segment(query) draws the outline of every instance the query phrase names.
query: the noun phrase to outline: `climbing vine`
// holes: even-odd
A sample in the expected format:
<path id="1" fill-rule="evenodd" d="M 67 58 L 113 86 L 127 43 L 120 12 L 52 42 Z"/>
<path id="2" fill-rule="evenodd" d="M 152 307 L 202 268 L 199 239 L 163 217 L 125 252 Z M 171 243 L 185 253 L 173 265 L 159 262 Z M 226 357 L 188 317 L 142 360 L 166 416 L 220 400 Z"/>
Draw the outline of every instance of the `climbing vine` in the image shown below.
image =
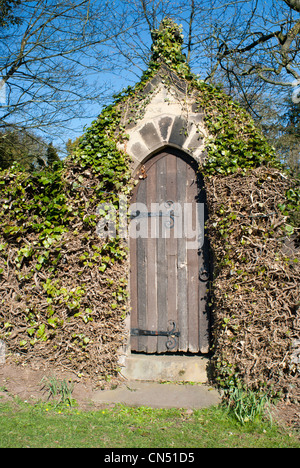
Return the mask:
<path id="1" fill-rule="evenodd" d="M 275 153 L 247 113 L 221 90 L 198 80 L 191 72 L 182 52 L 182 31 L 171 19 L 166 19 L 159 30 L 153 32 L 152 58 L 139 83 L 115 96 L 114 104 L 106 107 L 81 138 L 78 147 L 68 159 L 38 173 L 28 174 L 16 166 L 2 173 L 0 179 L 0 306 L 0 339 L 4 339 L 16 359 L 50 361 L 83 374 L 109 379 L 118 373 L 118 352 L 127 340 L 124 321 L 129 309 L 127 247 L 119 233 L 113 238 L 97 236 L 97 225 L 105 213 L 105 204 L 119 208 L 119 195 L 130 197 L 132 186 L 129 156 L 119 148 L 126 147 L 127 138 L 124 113 L 129 124 L 141 117 L 151 98 L 146 84 L 158 73 L 164 76 L 168 86 L 169 75 L 164 72 L 166 66 L 188 85 L 188 94 L 205 114 L 205 124 L 210 135 L 206 142 L 206 159 L 199 169 L 205 177 L 210 215 L 207 228 L 215 260 L 212 302 L 214 307 L 214 375 L 220 385 L 227 388 L 244 379 L 252 388 L 270 384 L 275 392 L 284 387 L 287 394 L 298 373 L 298 364 L 292 360 L 292 346 L 299 329 L 298 301 L 299 293 L 299 255 L 296 250 L 299 221 L 300 194 L 296 182 L 284 174 L 277 161 Z M 284 245 L 287 239 L 291 242 L 286 253 Z"/>
<path id="2" fill-rule="evenodd" d="M 169 18 L 165 18 L 162 22 L 159 29 L 152 31 L 152 36 L 153 42 L 152 49 L 152 58 L 150 64 L 150 69 L 157 69 L 162 62 L 181 76 L 184 76 L 185 79 L 190 79 L 193 77 L 189 65 L 187 64 L 186 57 L 183 53 L 182 50 L 183 39 L 182 28 L 180 27 Z"/>
<path id="3" fill-rule="evenodd" d="M 207 157 L 203 165 L 203 169 L 206 174 L 223 174 L 225 175 L 237 172 L 239 168 L 245 169 L 258 167 L 262 165 L 275 167 L 279 167 L 275 152 L 248 114 L 237 104 L 230 99 L 225 93 L 218 89 L 208 85 L 200 84 L 201 93 L 199 99 L 200 106 L 205 109 L 206 117 L 205 122 L 211 136 L 208 140 L 206 145 L 207 153 Z"/>
<path id="4" fill-rule="evenodd" d="M 244 382 L 249 388 L 262 389 L 270 395 L 281 393 L 290 396 L 296 392 L 299 373 L 299 350 L 298 341 L 300 320 L 299 307 L 300 259 L 296 227 L 291 224 L 280 208 L 286 201 L 286 193 L 291 190 L 291 181 L 279 170 L 262 166 L 245 173 L 241 170 L 227 176 L 206 177 L 206 182 L 210 215 L 207 227 L 215 259 L 215 271 L 213 295 L 214 311 L 214 352 L 213 363 L 216 380 L 226 390 Z M 300 204 L 298 198 L 298 211 Z"/>
<path id="5" fill-rule="evenodd" d="M 117 142 L 113 137 L 119 121 L 117 108 L 110 106 L 101 115 L 81 139 L 79 148 L 66 162 L 57 164 L 41 172 L 28 175 L 16 166 L 3 173 L 0 180 L 1 197 L 0 260 L 0 280 L 1 298 L 0 321 L 0 337 L 8 343 L 8 347 L 17 359 L 50 361 L 77 371 L 80 375 L 85 373 L 104 378 L 117 372 L 118 350 L 124 343 L 124 322 L 128 309 L 126 246 L 120 237 L 110 238 L 99 238 L 96 231 L 100 217 L 97 207 L 108 201 L 118 209 L 119 193 L 128 194 L 130 190 L 129 156 L 117 149 Z"/>

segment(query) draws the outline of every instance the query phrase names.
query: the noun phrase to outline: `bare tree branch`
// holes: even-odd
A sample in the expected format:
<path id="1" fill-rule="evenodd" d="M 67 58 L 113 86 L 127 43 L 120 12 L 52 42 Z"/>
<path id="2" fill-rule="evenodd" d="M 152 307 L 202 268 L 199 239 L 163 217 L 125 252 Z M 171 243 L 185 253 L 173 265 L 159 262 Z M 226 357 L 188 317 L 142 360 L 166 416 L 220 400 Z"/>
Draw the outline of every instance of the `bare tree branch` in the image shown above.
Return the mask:
<path id="1" fill-rule="evenodd" d="M 48 129 L 61 125 L 73 118 L 81 115 L 84 109 L 84 105 L 96 99 L 98 102 L 106 96 L 108 89 L 103 82 L 101 86 L 96 87 L 89 78 L 89 74 L 97 72 L 99 76 L 113 66 L 110 60 L 112 56 L 111 44 L 113 39 L 126 32 L 134 22 L 123 14 L 121 10 L 114 11 L 109 1 L 89 0 L 82 0 L 78 3 L 74 0 L 41 0 L 37 1 L 29 0 L 20 4 L 18 14 L 22 23 L 12 26 L 7 35 L 0 36 L 0 72 L 2 76 L 2 84 L 6 84 L 7 103 L 0 106 L 0 127 L 4 128 L 7 126 Z"/>
<path id="2" fill-rule="evenodd" d="M 189 23 L 188 42 L 188 48 L 187 61 L 189 64 L 190 60 L 192 47 L 192 38 L 193 26 L 193 22 L 195 14 L 195 1 L 193 0 L 191 0 L 191 4 L 190 17 Z"/>
<path id="3" fill-rule="evenodd" d="M 148 11 L 147 6 L 146 0 L 141 0 L 141 2 L 145 18 L 148 24 L 150 32 L 154 29 L 154 25 L 153 20 L 152 18 L 152 22 L 151 22 Z"/>

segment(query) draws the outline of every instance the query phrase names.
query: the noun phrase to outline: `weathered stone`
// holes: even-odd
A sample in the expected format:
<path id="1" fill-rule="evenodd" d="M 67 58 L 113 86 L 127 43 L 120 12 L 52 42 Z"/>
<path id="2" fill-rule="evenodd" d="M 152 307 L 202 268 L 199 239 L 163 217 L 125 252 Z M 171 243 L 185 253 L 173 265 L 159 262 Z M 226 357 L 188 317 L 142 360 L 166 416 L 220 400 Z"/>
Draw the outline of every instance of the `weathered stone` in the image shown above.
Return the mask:
<path id="1" fill-rule="evenodd" d="M 161 142 L 160 136 L 158 134 L 155 127 L 154 127 L 153 123 L 150 122 L 144 125 L 144 126 L 139 132 L 145 143 L 149 149 L 153 148 L 154 146 L 158 146 Z"/>
<path id="2" fill-rule="evenodd" d="M 5 364 L 6 348 L 5 344 L 1 339 L 0 342 L 0 365 L 3 364 Z"/>
<path id="3" fill-rule="evenodd" d="M 138 141 L 131 146 L 130 151 L 133 155 L 138 161 L 142 161 L 147 155 L 148 153 L 148 149 Z"/>
<path id="4" fill-rule="evenodd" d="M 205 127 L 203 109 L 195 102 L 196 96 L 186 94 L 187 83 L 179 77 L 166 66 L 162 64 L 160 69 L 140 93 L 143 98 L 141 102 L 143 112 L 127 104 L 123 109 L 122 125 L 126 128 L 129 140 L 128 144 L 123 149 L 133 158 L 133 172 L 151 154 L 169 144 L 181 148 L 198 161 L 203 159 L 203 139 L 208 136 Z"/>
<path id="5" fill-rule="evenodd" d="M 159 122 L 159 127 L 162 138 L 165 142 L 167 140 L 169 129 L 173 122 L 173 119 L 170 117 L 163 117 Z"/>
<path id="6" fill-rule="evenodd" d="M 178 146 L 178 147 L 182 147 L 187 137 L 186 132 L 187 134 L 187 123 L 181 116 L 175 118 L 173 125 L 171 134 L 169 140 L 169 142 Z"/>
<path id="7" fill-rule="evenodd" d="M 196 114 L 191 117 L 192 119 L 195 123 L 199 123 L 203 124 L 204 122 L 204 117 L 205 117 L 204 113 L 199 113 L 197 114 Z"/>
<path id="8" fill-rule="evenodd" d="M 207 381 L 207 373 L 206 369 L 209 363 L 209 359 L 206 357 L 195 356 L 195 357 L 188 356 L 156 355 L 151 356 L 145 355 L 131 354 L 126 358 L 125 367 L 121 373 L 129 380 L 151 380 L 186 381 L 201 382 L 203 383 Z"/>
<path id="9" fill-rule="evenodd" d="M 204 137 L 198 133 L 195 133 L 191 140 L 188 144 L 187 146 L 190 151 L 193 151 L 203 145 L 203 141 Z"/>

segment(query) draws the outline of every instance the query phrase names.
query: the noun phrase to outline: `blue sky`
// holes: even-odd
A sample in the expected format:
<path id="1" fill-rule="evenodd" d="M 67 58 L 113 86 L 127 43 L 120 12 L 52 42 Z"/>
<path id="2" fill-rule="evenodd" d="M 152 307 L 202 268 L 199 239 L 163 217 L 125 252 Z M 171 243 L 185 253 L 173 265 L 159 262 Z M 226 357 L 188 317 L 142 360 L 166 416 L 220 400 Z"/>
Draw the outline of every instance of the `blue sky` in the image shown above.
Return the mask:
<path id="1" fill-rule="evenodd" d="M 140 0 L 111 0 L 109 4 L 111 15 L 121 19 L 123 8 L 127 7 L 125 28 L 136 21 L 129 33 L 122 36 L 117 41 L 106 46 L 100 45 L 91 50 L 91 56 L 87 57 L 81 52 L 75 57 L 78 62 L 87 64 L 92 63 L 96 56 L 104 55 L 103 65 L 100 60 L 100 71 L 86 70 L 85 75 L 88 84 L 95 83 L 96 87 L 100 92 L 105 91 L 99 100 L 95 100 L 87 105 L 84 110 L 84 117 L 74 119 L 66 124 L 67 129 L 62 136 L 65 143 L 69 138 L 73 140 L 84 133 L 84 131 L 99 114 L 104 106 L 112 102 L 112 95 L 119 92 L 129 85 L 134 85 L 147 67 L 145 59 L 149 58 L 149 52 L 151 44 L 151 38 L 149 26 L 143 16 L 138 17 L 131 9 L 136 5 L 140 5 Z M 255 27 L 260 30 L 271 30 L 278 27 L 276 16 L 276 11 L 271 9 L 272 2 L 264 0 L 240 0 L 236 1 L 226 0 L 195 0 L 198 5 L 196 13 L 201 15 L 195 17 L 194 28 L 194 43 L 201 43 L 213 26 L 216 30 L 221 25 L 219 33 L 221 38 L 223 32 L 230 36 L 232 30 L 232 44 L 238 44 L 243 32 L 244 26 L 249 18 L 250 7 L 257 6 Z M 188 36 L 191 0 L 146 0 L 148 4 L 155 6 L 156 21 L 154 25 L 158 27 L 159 23 L 166 14 L 170 15 L 175 21 L 182 24 L 186 44 Z M 211 39 L 206 50 L 200 47 L 192 56 L 192 71 L 204 79 L 213 63 L 213 56 L 217 46 Z M 63 146 L 62 139 L 54 134 L 47 139 L 53 142 L 55 146 Z M 17 45 L 17 31 L 12 29 L 10 41 L 12 52 L 14 49 L 14 39 Z M 104 0 L 91 0 L 91 5 L 94 1 L 96 11 L 104 4 Z M 275 7 L 286 5 L 282 0 L 274 1 Z M 34 7 L 39 2 L 28 0 L 25 4 Z M 5 42 L 0 42 L 0 63 L 2 52 L 5 48 Z M 119 49 L 128 55 L 126 59 L 120 54 Z M 55 8 L 55 0 L 46 0 L 50 5 L 52 1 Z M 43 72 L 42 66 L 36 73 Z M 103 26 L 107 18 L 102 18 Z M 240 27 L 241 35 L 237 33 Z M 109 69 L 112 64 L 114 70 Z M 151 7 L 149 13 L 151 20 Z"/>

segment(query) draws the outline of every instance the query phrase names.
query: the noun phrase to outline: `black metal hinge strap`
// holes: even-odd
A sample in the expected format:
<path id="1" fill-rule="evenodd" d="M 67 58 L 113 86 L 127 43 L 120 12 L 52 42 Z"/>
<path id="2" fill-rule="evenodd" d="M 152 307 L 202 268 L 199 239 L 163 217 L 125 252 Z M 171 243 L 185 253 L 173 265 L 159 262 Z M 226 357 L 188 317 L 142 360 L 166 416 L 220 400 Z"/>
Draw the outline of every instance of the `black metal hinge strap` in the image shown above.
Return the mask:
<path id="1" fill-rule="evenodd" d="M 175 221 L 174 218 L 180 216 L 177 212 L 176 214 L 172 208 L 174 204 L 174 202 L 170 200 L 166 202 L 165 201 L 164 206 L 169 210 L 165 212 L 161 211 L 155 212 L 142 212 L 138 210 L 136 211 L 132 211 L 130 214 L 130 219 L 132 220 L 142 218 L 158 217 L 161 218 L 165 217 L 170 218 L 170 221 L 165 221 L 165 226 L 171 230 L 174 226 Z"/>
<path id="2" fill-rule="evenodd" d="M 176 327 L 176 322 L 172 321 L 169 322 L 172 327 L 172 328 L 165 331 L 151 330 L 147 330 L 136 328 L 131 329 L 131 336 L 167 336 L 168 338 L 166 345 L 167 349 L 170 350 L 174 349 L 177 345 L 177 340 L 176 338 L 180 336 L 180 332 L 176 331 L 177 325 Z"/>

